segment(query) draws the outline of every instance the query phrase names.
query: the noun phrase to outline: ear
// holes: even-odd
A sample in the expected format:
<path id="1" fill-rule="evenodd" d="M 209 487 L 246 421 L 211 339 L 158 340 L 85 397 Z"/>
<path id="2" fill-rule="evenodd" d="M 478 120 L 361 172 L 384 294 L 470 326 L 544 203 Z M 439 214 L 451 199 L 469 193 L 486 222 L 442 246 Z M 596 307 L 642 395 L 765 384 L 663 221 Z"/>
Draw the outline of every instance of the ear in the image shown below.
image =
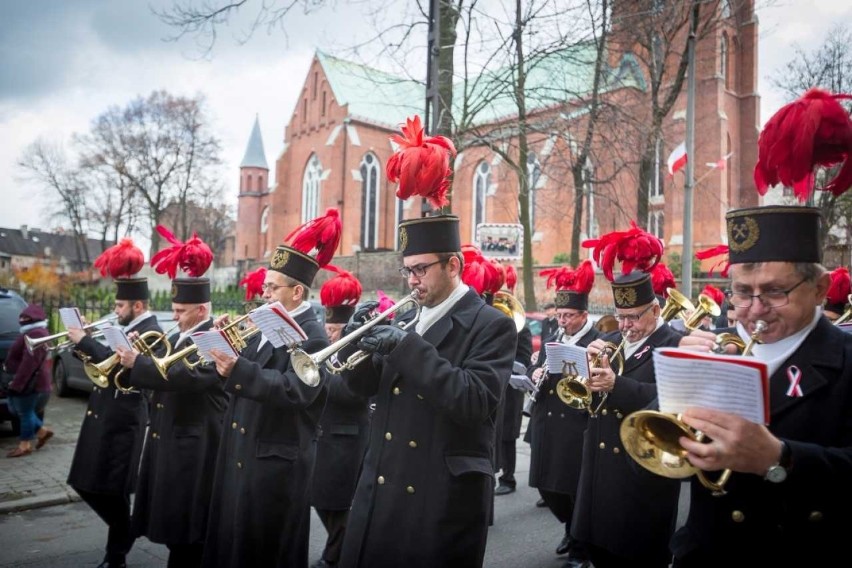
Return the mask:
<path id="1" fill-rule="evenodd" d="M 823 303 L 826 298 L 828 290 L 831 284 L 831 278 L 830 273 L 826 272 L 818 278 L 816 284 L 817 300 L 820 305 Z"/>

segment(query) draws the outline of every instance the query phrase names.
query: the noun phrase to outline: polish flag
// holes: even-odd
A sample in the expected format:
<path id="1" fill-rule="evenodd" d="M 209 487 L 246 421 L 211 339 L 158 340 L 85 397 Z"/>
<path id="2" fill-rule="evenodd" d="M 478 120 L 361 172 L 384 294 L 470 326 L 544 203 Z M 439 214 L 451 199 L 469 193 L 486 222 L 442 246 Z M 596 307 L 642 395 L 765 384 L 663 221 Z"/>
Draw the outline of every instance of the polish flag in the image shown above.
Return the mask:
<path id="1" fill-rule="evenodd" d="M 715 162 L 708 162 L 705 164 L 709 167 L 716 169 L 723 170 L 726 168 L 727 160 L 732 156 L 733 152 L 731 152 Z"/>
<path id="2" fill-rule="evenodd" d="M 685 145 L 685 141 L 674 149 L 667 160 L 667 164 L 669 175 L 672 176 L 686 165 L 687 161 L 687 154 Z"/>

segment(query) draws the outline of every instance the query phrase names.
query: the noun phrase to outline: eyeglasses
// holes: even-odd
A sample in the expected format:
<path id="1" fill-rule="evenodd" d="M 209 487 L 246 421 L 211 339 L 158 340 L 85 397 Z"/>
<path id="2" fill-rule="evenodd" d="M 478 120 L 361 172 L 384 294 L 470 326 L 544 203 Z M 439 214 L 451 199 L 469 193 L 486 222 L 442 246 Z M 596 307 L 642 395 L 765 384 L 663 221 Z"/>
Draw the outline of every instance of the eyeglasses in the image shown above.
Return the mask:
<path id="1" fill-rule="evenodd" d="M 557 319 L 573 319 L 578 317 L 582 315 L 584 313 L 582 312 L 575 312 L 573 313 L 563 312 L 561 313 L 557 313 L 556 316 Z"/>
<path id="2" fill-rule="evenodd" d="M 653 303 L 637 314 L 614 314 L 614 317 L 618 323 L 628 322 L 635 323 L 649 311 L 653 308 L 654 304 Z"/>
<path id="3" fill-rule="evenodd" d="M 261 286 L 261 290 L 264 292 L 268 291 L 272 293 L 276 292 L 280 288 L 291 288 L 297 285 L 278 285 L 271 283 L 263 283 Z"/>
<path id="4" fill-rule="evenodd" d="M 412 274 L 418 278 L 422 278 L 427 272 L 428 268 L 436 264 L 444 262 L 443 260 L 439 260 L 429 263 L 416 265 L 411 267 L 402 267 L 398 269 L 400 274 L 406 279 L 410 278 Z"/>
<path id="5" fill-rule="evenodd" d="M 783 307 L 789 303 L 789 294 L 809 279 L 805 278 L 800 281 L 788 289 L 784 290 L 771 290 L 757 295 L 753 295 L 731 290 L 726 290 L 725 294 L 729 302 L 736 308 L 750 308 L 755 298 L 759 299 L 761 303 L 764 307 L 775 308 Z"/>

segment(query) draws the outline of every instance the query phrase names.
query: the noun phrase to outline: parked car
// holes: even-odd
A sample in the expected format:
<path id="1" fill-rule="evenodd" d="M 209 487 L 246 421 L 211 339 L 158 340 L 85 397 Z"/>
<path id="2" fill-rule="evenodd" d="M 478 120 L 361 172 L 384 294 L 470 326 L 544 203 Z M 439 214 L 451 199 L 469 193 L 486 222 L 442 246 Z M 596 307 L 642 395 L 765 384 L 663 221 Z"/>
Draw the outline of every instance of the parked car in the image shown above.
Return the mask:
<path id="1" fill-rule="evenodd" d="M 20 295 L 11 290 L 0 288 L 0 365 L 4 364 L 9 348 L 20 335 L 20 326 L 18 320 L 21 311 L 26 307 L 27 303 Z M 0 422 L 11 422 L 13 431 L 16 435 L 19 431 L 19 425 L 17 417 L 13 416 L 9 410 L 5 391 L 0 393 Z"/>

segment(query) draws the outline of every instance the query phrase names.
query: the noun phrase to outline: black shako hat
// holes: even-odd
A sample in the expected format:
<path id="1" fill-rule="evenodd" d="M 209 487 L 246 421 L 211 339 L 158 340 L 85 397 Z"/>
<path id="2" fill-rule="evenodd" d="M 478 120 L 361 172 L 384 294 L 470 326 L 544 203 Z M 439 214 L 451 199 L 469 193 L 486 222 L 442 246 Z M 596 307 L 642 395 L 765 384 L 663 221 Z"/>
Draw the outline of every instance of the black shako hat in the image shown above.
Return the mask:
<path id="1" fill-rule="evenodd" d="M 778 261 L 783 262 L 797 262 L 820 263 L 822 259 L 822 244 L 820 234 L 821 214 L 818 208 L 794 206 L 766 206 L 733 210 L 726 213 L 729 254 L 729 264 Z"/>
<path id="2" fill-rule="evenodd" d="M 611 284 L 613 293 L 614 303 L 616 308 L 632 308 L 649 304 L 657 298 L 654 293 L 650 274 L 645 272 L 637 271 L 617 277 Z"/>
<path id="3" fill-rule="evenodd" d="M 149 293 L 147 279 L 143 277 L 135 278 L 116 278 L 114 281 L 117 287 L 115 299 L 131 301 L 144 300 L 149 300 Z"/>
<path id="4" fill-rule="evenodd" d="M 210 282 L 209 278 L 203 277 L 198 278 L 176 278 L 172 281 L 171 296 L 172 302 L 183 304 L 202 304 L 210 301 Z"/>
<path id="5" fill-rule="evenodd" d="M 339 306 L 325 307 L 325 319 L 326 323 L 347 323 L 355 311 L 355 306 L 351 305 L 337 305 Z"/>
<path id="6" fill-rule="evenodd" d="M 319 264 L 316 259 L 297 250 L 286 245 L 278 245 L 276 250 L 272 257 L 269 268 L 285 275 L 301 283 L 310 288 L 319 269 Z"/>
<path id="7" fill-rule="evenodd" d="M 461 251 L 461 246 L 459 232 L 459 218 L 454 215 L 441 215 L 402 221 L 399 225 L 399 248 L 404 257 L 430 253 L 457 253 Z"/>
<path id="8" fill-rule="evenodd" d="M 556 308 L 565 308 L 586 311 L 588 310 L 588 294 L 573 290 L 559 290 L 556 292 L 555 303 Z"/>

